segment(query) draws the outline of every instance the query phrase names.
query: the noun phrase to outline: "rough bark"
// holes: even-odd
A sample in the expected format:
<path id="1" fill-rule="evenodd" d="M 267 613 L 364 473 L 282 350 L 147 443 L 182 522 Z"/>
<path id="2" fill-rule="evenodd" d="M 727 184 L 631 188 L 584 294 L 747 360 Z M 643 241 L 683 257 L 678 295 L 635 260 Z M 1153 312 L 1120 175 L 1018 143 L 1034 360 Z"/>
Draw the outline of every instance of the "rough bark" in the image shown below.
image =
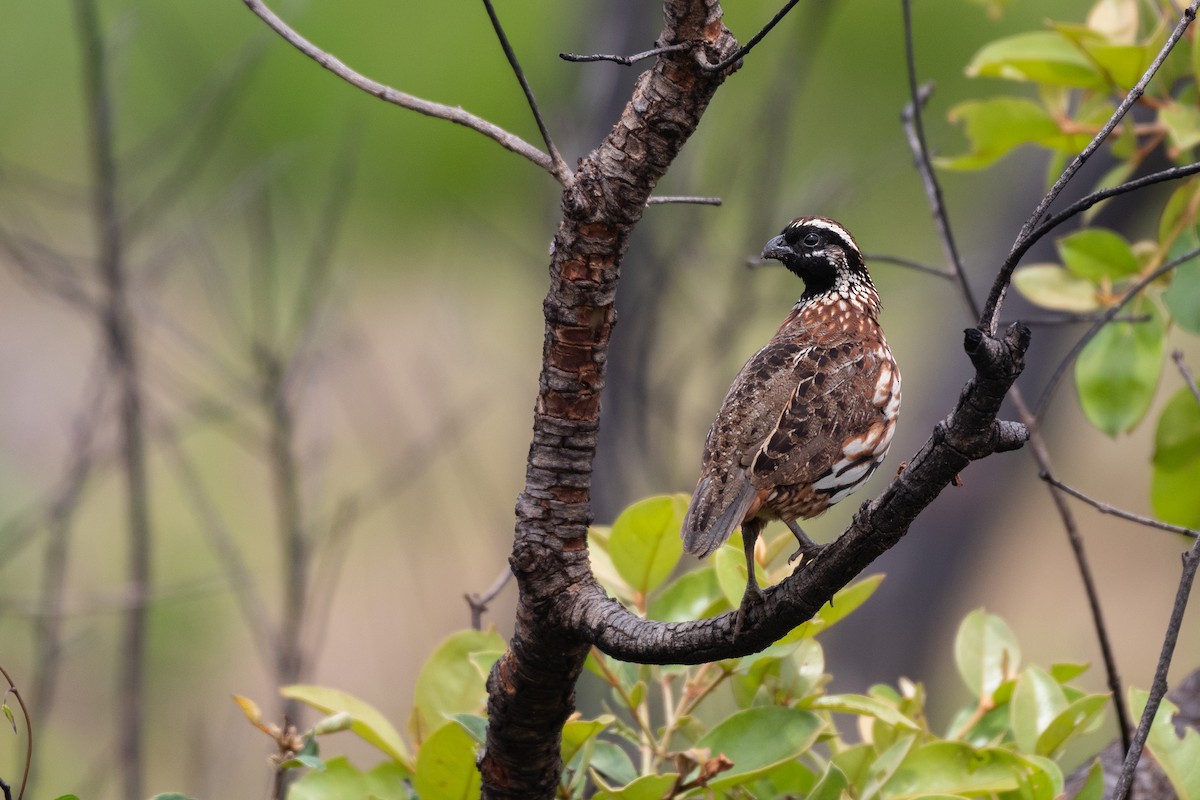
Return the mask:
<path id="1" fill-rule="evenodd" d="M 714 0 L 666 0 L 660 45 L 694 41 L 692 49 L 664 54 L 639 78 L 629 103 L 603 143 L 582 161 L 562 196 L 563 217 L 553 242 L 542 366 L 525 487 L 517 502 L 515 541 L 510 563 L 520 589 L 515 629 L 510 646 L 489 677 L 489 724 L 486 745 L 479 762 L 485 798 L 552 798 L 562 769 L 559 752 L 562 725 L 574 708 L 574 686 L 590 644 L 579 629 L 571 627 L 569 611 L 581 587 L 593 586 L 585 541 L 591 518 L 589 495 L 608 342 L 615 319 L 614 304 L 620 261 L 654 187 L 693 131 L 724 75 L 702 69 L 736 51 L 736 41 L 722 23 L 721 6 Z"/>

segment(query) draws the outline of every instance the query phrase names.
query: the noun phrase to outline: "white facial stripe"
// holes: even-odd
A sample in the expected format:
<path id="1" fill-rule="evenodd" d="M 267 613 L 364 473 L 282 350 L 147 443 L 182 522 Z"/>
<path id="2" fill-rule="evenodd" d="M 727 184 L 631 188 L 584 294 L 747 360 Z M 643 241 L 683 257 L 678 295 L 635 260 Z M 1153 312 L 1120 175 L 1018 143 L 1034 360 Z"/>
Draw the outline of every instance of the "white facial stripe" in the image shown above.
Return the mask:
<path id="1" fill-rule="evenodd" d="M 852 246 L 857 250 L 858 248 L 854 239 L 848 231 L 839 224 L 829 219 L 821 217 L 806 217 L 795 220 L 789 227 L 809 226 L 825 230 L 830 232 Z"/>

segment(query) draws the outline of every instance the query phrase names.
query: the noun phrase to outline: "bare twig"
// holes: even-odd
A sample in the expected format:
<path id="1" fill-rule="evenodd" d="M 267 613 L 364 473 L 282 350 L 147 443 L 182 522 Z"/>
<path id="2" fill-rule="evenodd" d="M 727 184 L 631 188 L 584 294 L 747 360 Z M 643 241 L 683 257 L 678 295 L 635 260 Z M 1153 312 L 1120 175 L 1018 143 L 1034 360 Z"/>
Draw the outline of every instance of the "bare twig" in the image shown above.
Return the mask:
<path id="1" fill-rule="evenodd" d="M 868 262 L 886 263 L 949 280 L 958 281 L 958 273 L 954 270 L 944 269 L 901 257 L 876 253 L 863 254 L 863 258 Z M 769 263 L 779 263 L 773 261 Z"/>
<path id="2" fill-rule="evenodd" d="M 485 7 L 494 30 L 508 62 L 524 93 L 528 104 L 552 161 L 554 176 L 564 185 L 571 177 L 571 171 L 555 145 L 540 111 L 534 94 L 501 23 L 491 0 L 483 0 Z"/>
<path id="3" fill-rule="evenodd" d="M 902 4 L 906 59 L 906 69 L 910 100 L 902 114 L 905 131 L 918 173 L 921 178 L 949 267 L 959 285 L 968 308 L 974 317 L 978 317 L 978 305 L 969 285 L 949 220 L 940 185 L 935 176 L 924 132 L 922 111 L 932 95 L 933 84 L 920 85 L 917 78 L 915 62 L 915 49 L 911 8 L 911 0 L 903 0 Z"/>
<path id="4" fill-rule="evenodd" d="M 681 42 L 674 44 L 655 48 L 628 56 L 605 54 L 582 55 L 567 53 L 559 53 L 560 58 L 567 61 L 578 63 L 604 61 L 614 62 L 629 67 L 638 61 L 670 52 L 676 52 L 689 49 L 695 45 L 691 42 Z"/>
<path id="5" fill-rule="evenodd" d="M 1180 20 L 1147 70 L 1118 106 L 1108 121 L 1088 144 L 1068 165 L 1040 202 L 1021 229 L 1011 249 L 1010 254 L 998 272 L 979 320 L 980 328 L 994 335 L 1002 305 L 1011 281 L 1012 272 L 1018 260 L 1032 242 L 1032 236 L 1039 227 L 1049 208 L 1067 184 L 1096 151 L 1142 95 L 1147 85 L 1195 18 L 1200 0 L 1194 0 L 1183 12 Z"/>
<path id="6" fill-rule="evenodd" d="M 1091 506 L 1101 513 L 1118 517 L 1148 527 L 1196 538 L 1198 534 L 1196 530 L 1160 521 L 1152 518 L 1126 511 L 1091 497 L 1081 491 L 1061 482 L 1048 472 L 1042 471 L 1039 476 L 1042 480 Z"/>
<path id="7" fill-rule="evenodd" d="M 118 387 L 119 424 L 128 529 L 128 577 L 131 602 L 124 615 L 124 632 L 120 660 L 119 714 L 117 719 L 119 758 L 125 797 L 142 797 L 142 732 L 146 643 L 147 601 L 151 591 L 152 542 L 149 512 L 150 503 L 140 370 L 128 290 L 122 224 L 117 198 L 118 179 L 107 59 L 94 0 L 76 0 L 75 7 L 82 53 L 85 98 L 90 134 L 94 175 L 93 215 L 98 231 L 97 271 L 105 291 L 99 319 Z"/>
<path id="8" fill-rule="evenodd" d="M 701 64 L 704 70 L 710 72 L 720 72 L 737 63 L 757 45 L 790 11 L 800 0 L 789 0 L 774 16 L 770 21 L 743 46 L 726 58 L 714 64 Z"/>
<path id="9" fill-rule="evenodd" d="M 18 688 L 5 668 L 0 665 L 0 672 L 9 684 L 7 692 L 16 698 L 21 709 L 24 718 L 27 736 L 26 753 L 21 785 L 18 794 L 18 800 L 23 799 L 29 776 L 33 750 L 33 728 L 28 710 Z M 9 788 L 5 784 L 5 793 L 10 799 Z"/>
<path id="10" fill-rule="evenodd" d="M 490 587 L 483 593 L 468 593 L 463 596 L 470 608 L 471 618 L 471 627 L 476 630 L 482 630 L 482 616 L 488 609 L 489 604 L 495 599 L 512 578 L 511 569 L 506 565 Z"/>
<path id="11" fill-rule="evenodd" d="M 1123 800 L 1127 797 L 1152 723 L 1158 711 L 1161 701 L 1167 690 L 1167 676 L 1190 592 L 1200 560 L 1200 538 L 1197 538 L 1190 550 L 1182 556 L 1183 566 L 1173 609 L 1168 624 L 1154 678 L 1141 719 L 1131 745 L 1127 750 L 1124 765 L 1112 795 L 1114 800 Z"/>
<path id="12" fill-rule="evenodd" d="M 246 6 L 291 45 L 326 69 L 350 84 L 386 102 L 432 117 L 446 120 L 469 128 L 495 141 L 503 147 L 527 159 L 562 182 L 552 157 L 515 135 L 484 119 L 459 108 L 436 103 L 400 91 L 368 78 L 352 69 L 332 55 L 320 49 L 294 30 L 260 0 L 243 0 Z"/>
<path id="13" fill-rule="evenodd" d="M 1099 319 L 1099 315 L 1092 313 L 1072 313 L 1064 312 L 1058 314 L 1036 317 L 1025 316 L 1020 318 L 1021 322 L 1031 327 L 1043 326 L 1048 327 L 1092 323 Z M 1150 321 L 1153 317 L 1148 314 L 1132 314 L 1123 316 L 1119 315 L 1112 318 L 1111 322 L 1142 323 Z M 1010 323 L 1002 321 L 1001 327 Z"/>
<path id="14" fill-rule="evenodd" d="M 1191 371 L 1185 363 L 1183 352 L 1179 350 L 1175 350 L 1172 354 L 1172 359 L 1190 391 L 1200 404 L 1200 388 L 1197 384 Z"/>
<path id="15" fill-rule="evenodd" d="M 669 196 L 652 196 L 646 201 L 646 205 L 667 204 L 689 204 L 719 206 L 723 203 L 720 197 L 689 196 L 682 196 L 673 195 Z"/>
<path id="16" fill-rule="evenodd" d="M 1125 306 L 1141 293 L 1145 288 L 1164 275 L 1190 260 L 1200 255 L 1200 247 L 1193 249 L 1166 263 L 1144 276 L 1129 288 L 1120 300 L 1108 308 L 1076 342 L 1056 367 L 1041 394 L 1033 411 L 1035 417 L 1040 418 L 1047 406 L 1055 389 L 1069 367 L 1088 343 L 1097 335 L 1102 328 L 1113 320 Z"/>

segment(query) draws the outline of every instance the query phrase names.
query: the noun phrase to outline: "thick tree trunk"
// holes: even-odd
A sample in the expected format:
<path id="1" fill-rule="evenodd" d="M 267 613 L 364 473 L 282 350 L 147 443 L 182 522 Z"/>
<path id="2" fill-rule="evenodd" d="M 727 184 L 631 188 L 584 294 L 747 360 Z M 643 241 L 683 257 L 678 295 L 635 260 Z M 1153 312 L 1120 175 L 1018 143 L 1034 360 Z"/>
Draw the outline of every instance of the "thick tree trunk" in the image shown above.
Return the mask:
<path id="1" fill-rule="evenodd" d="M 653 188 L 696 127 L 723 74 L 703 71 L 702 62 L 715 63 L 736 50 L 736 42 L 722 23 L 721 6 L 714 0 L 667 0 L 664 4 L 665 24 L 659 45 L 695 42 L 695 48 L 662 55 L 639 79 L 629 103 L 605 141 L 581 163 L 563 196 L 563 218 L 553 242 L 549 292 L 544 303 L 546 334 L 525 489 L 518 500 L 515 542 L 510 562 L 520 590 L 514 638 L 489 678 L 488 738 L 480 762 L 485 798 L 546 798 L 553 797 L 561 771 L 559 751 L 562 724 L 574 709 L 574 686 L 590 644 L 564 620 L 573 592 L 591 582 L 586 543 L 587 527 L 591 521 L 590 484 L 609 337 L 615 320 L 614 302 L 622 256 Z"/>

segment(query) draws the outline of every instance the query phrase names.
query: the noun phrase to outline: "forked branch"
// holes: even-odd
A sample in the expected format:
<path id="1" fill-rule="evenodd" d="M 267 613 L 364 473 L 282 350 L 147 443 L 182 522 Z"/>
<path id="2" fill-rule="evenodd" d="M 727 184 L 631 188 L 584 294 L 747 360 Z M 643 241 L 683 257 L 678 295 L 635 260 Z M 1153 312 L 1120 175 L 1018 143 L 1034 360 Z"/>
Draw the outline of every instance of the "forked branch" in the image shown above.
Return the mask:
<path id="1" fill-rule="evenodd" d="M 349 67 L 331 54 L 324 51 L 298 33 L 260 0 L 242 0 L 247 7 L 292 46 L 346 82 L 386 102 L 432 117 L 446 120 L 474 130 L 492 139 L 505 148 L 527 159 L 556 178 L 561 183 L 565 183 L 567 176 L 562 174 L 551 156 L 512 133 L 459 107 L 454 107 L 434 102 L 405 93 L 367 77 Z"/>

